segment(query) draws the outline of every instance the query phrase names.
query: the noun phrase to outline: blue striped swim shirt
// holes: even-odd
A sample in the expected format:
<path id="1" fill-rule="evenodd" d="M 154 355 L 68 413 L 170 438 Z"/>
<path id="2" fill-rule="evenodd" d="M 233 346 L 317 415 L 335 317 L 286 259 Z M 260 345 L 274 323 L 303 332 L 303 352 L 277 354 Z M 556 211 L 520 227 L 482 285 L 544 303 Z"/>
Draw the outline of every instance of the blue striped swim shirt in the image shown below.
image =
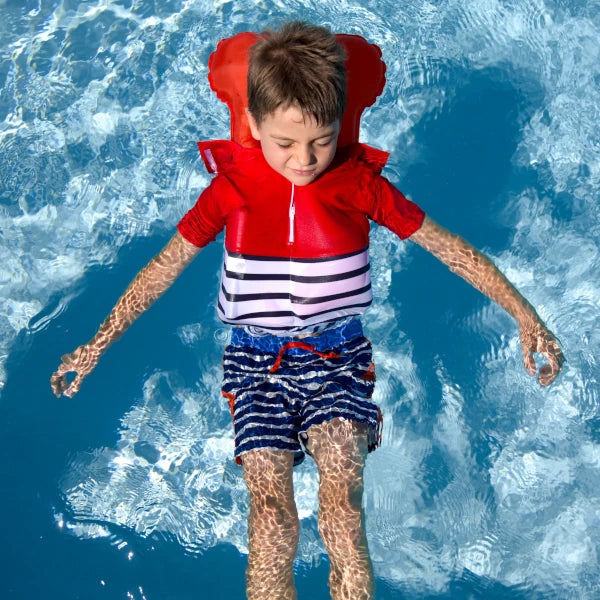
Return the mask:
<path id="1" fill-rule="evenodd" d="M 224 397 L 228 399 L 233 421 L 235 436 L 235 460 L 241 465 L 240 456 L 248 451 L 261 448 L 295 452 L 295 465 L 304 459 L 308 428 L 335 418 L 341 418 L 367 424 L 370 452 L 380 444 L 381 413 L 372 400 L 375 378 L 371 344 L 363 334 L 362 325 L 359 319 L 353 319 L 317 335 L 303 338 L 268 335 L 254 336 L 243 328 L 233 328 L 230 344 L 225 349 L 223 360 L 224 373 L 222 391 Z"/>

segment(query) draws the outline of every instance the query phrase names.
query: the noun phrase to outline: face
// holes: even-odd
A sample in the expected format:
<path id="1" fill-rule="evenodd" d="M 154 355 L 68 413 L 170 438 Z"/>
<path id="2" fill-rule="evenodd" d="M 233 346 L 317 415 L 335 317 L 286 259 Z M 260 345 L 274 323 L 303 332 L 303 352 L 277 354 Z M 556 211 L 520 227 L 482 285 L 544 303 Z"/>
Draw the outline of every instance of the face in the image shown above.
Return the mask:
<path id="1" fill-rule="evenodd" d="M 248 117 L 253 137 L 260 142 L 263 154 L 268 164 L 277 172 L 296 185 L 301 186 L 311 183 L 325 171 L 335 156 L 339 131 L 339 121 L 320 127 L 312 117 L 304 116 L 301 110 L 295 105 L 284 109 L 280 108 L 265 117 L 261 123 L 257 124 L 248 112 Z"/>

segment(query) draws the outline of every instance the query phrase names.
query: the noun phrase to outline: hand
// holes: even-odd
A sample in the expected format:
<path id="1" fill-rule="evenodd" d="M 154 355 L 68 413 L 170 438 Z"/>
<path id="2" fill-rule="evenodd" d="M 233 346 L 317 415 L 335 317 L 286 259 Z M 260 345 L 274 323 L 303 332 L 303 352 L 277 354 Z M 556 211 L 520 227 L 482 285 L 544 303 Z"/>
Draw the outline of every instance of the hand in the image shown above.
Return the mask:
<path id="1" fill-rule="evenodd" d="M 565 360 L 564 356 L 554 336 L 545 326 L 542 322 L 537 321 L 525 324 L 521 324 L 520 334 L 525 368 L 531 376 L 535 376 L 537 368 L 534 357 L 534 353 L 540 353 L 547 359 L 548 363 L 543 365 L 539 370 L 538 379 L 540 385 L 547 386 L 552 383 L 560 371 Z"/>
<path id="2" fill-rule="evenodd" d="M 62 363 L 51 377 L 50 382 L 54 394 L 59 397 L 63 394 L 70 398 L 79 391 L 82 381 L 96 366 L 100 357 L 100 352 L 88 344 L 79 347 L 73 352 L 65 355 L 61 357 Z M 76 372 L 75 378 L 69 386 L 66 375 L 71 372 Z"/>

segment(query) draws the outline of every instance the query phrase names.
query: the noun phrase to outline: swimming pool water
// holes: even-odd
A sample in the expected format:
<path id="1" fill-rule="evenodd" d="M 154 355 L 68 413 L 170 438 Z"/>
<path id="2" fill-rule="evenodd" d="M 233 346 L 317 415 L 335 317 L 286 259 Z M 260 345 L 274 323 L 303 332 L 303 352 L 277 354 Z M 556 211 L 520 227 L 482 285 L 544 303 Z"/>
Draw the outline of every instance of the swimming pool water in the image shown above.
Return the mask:
<path id="1" fill-rule="evenodd" d="M 371 251 L 375 304 L 364 320 L 374 345 L 378 374 L 376 397 L 385 415 L 384 444 L 367 462 L 365 509 L 379 598 L 592 599 L 600 597 L 600 411 L 598 379 L 600 126 L 600 4 L 595 2 L 523 0 L 371 2 L 148 0 L 0 0 L 0 478 L 2 490 L 1 598 L 170 599 L 243 597 L 247 500 L 239 469 L 231 462 L 232 436 L 228 411 L 219 394 L 220 358 L 228 333 L 213 314 L 222 252 L 217 242 L 206 249 L 169 292 L 107 353 L 74 400 L 53 398 L 47 381 L 62 355 L 91 337 L 133 275 L 167 242 L 176 223 L 208 181 L 194 142 L 228 135 L 228 112 L 208 88 L 206 60 L 220 38 L 300 18 L 327 25 L 335 31 L 361 34 L 380 46 L 388 67 L 385 93 L 362 119 L 361 141 L 392 151 L 386 174 L 436 220 L 488 253 L 559 336 L 569 363 L 553 386 L 543 390 L 523 372 L 515 322 L 415 245 L 398 241 L 385 230 L 374 228 Z M 294 474 L 302 531 L 296 571 L 300 598 L 327 599 L 327 561 L 316 528 L 316 470 L 308 460 Z"/>

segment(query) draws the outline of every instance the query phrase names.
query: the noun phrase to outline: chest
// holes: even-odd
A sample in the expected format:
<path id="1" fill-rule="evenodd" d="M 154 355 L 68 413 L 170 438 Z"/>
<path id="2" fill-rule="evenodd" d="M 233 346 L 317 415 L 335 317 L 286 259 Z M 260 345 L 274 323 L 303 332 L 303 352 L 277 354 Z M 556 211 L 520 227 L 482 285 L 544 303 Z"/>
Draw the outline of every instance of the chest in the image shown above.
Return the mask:
<path id="1" fill-rule="evenodd" d="M 368 246 L 369 222 L 367 216 L 358 209 L 353 201 L 353 194 L 357 194 L 358 190 L 336 186 L 313 185 L 295 186 L 285 180 L 268 185 L 255 184 L 244 189 L 237 188 L 243 200 L 226 217 L 226 246 L 229 251 L 256 256 L 306 258 L 324 258 L 357 251 Z"/>

